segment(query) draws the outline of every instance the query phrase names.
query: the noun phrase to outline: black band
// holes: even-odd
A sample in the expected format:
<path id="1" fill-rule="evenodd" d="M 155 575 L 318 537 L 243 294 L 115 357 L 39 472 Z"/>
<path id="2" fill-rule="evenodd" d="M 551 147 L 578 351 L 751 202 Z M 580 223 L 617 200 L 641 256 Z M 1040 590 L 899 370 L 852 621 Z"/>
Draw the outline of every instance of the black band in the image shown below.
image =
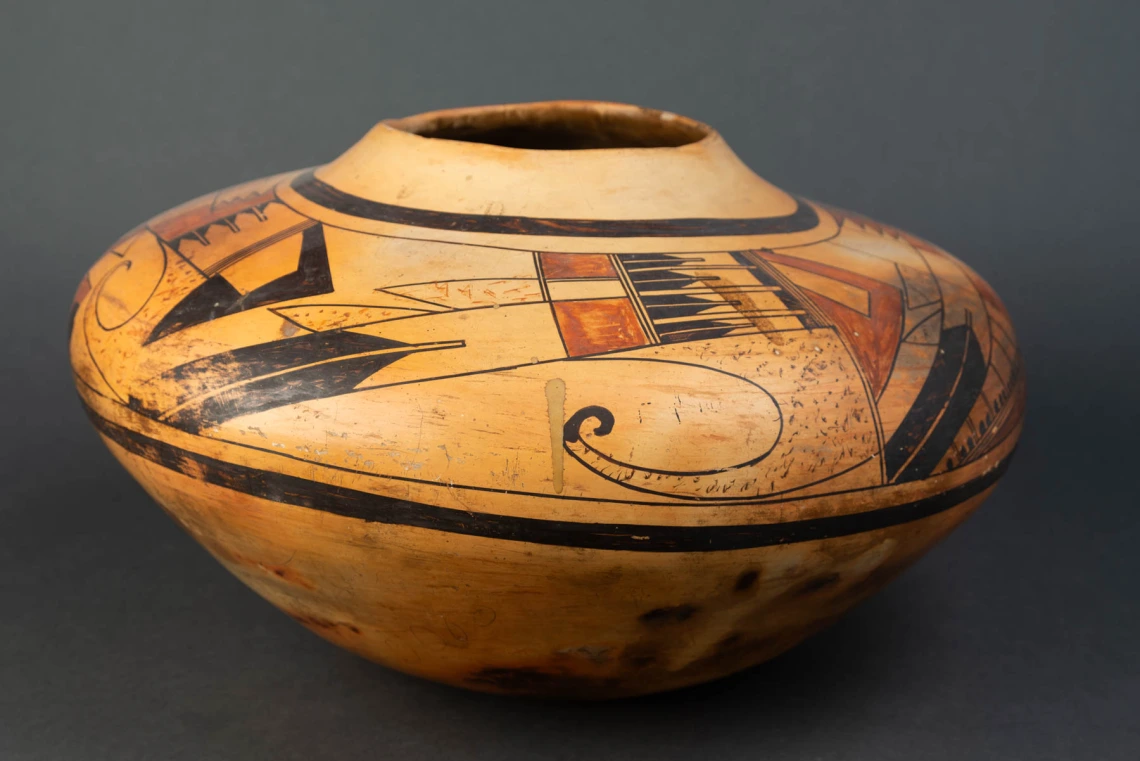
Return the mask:
<path id="1" fill-rule="evenodd" d="M 747 236 L 802 232 L 813 229 L 819 225 L 819 216 L 810 205 L 798 198 L 796 210 L 786 216 L 753 218 L 689 218 L 634 220 L 600 220 L 464 214 L 406 207 L 370 200 L 341 191 L 316 178 L 312 170 L 297 176 L 291 183 L 293 190 L 306 199 L 324 208 L 355 217 L 410 226 L 463 232 L 526 235 L 617 238 L 636 237 L 686 237 Z"/>
<path id="2" fill-rule="evenodd" d="M 857 513 L 770 524 L 712 526 L 670 526 L 571 522 L 471 512 L 402 500 L 223 461 L 174 446 L 126 428 L 102 417 L 85 403 L 86 412 L 100 433 L 128 452 L 176 472 L 218 486 L 273 501 L 370 521 L 495 539 L 588 549 L 654 552 L 701 552 L 735 550 L 818 540 L 861 533 L 922 519 L 952 509 L 994 485 L 1007 469 L 1012 453 L 979 477 L 941 493 L 907 503 Z"/>

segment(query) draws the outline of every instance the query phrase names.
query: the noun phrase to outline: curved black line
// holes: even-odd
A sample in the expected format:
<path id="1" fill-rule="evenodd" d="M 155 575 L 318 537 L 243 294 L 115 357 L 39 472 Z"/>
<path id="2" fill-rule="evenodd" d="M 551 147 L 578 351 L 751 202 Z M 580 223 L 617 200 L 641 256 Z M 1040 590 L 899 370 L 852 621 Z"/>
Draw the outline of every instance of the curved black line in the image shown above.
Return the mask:
<path id="1" fill-rule="evenodd" d="M 770 524 L 706 526 L 669 526 L 572 522 L 472 512 L 407 501 L 227 462 L 193 452 L 137 433 L 104 418 L 83 402 L 85 410 L 99 432 L 125 450 L 165 468 L 207 483 L 265 499 L 377 523 L 399 525 L 501 540 L 603 550 L 654 552 L 702 552 L 734 550 L 820 540 L 866 532 L 926 518 L 953 508 L 993 486 L 1007 469 L 1012 453 L 979 477 L 939 494 L 914 501 L 858 513 Z"/>
<path id="2" fill-rule="evenodd" d="M 595 435 L 605 436 L 610 433 L 616 421 L 611 411 L 601 406 L 591 405 L 577 411 L 564 425 L 563 440 L 565 444 L 579 443 L 587 450 L 599 458 L 616 466 L 640 472 L 679 477 L 713 475 L 749 467 L 767 458 L 779 443 L 784 430 L 784 419 L 783 412 L 773 395 L 757 382 L 720 368 L 675 360 L 639 357 L 635 358 L 585 356 L 576 361 L 598 360 L 603 361 L 641 361 L 677 365 L 715 372 L 749 384 L 768 397 L 777 413 L 779 426 L 772 443 L 766 451 L 750 460 L 716 469 L 697 471 L 675 471 L 651 468 L 619 460 L 600 451 L 580 437 L 580 428 L 588 418 L 597 418 L 601 424 L 594 431 Z M 658 494 L 679 499 L 694 499 L 690 496 L 639 488 L 627 481 L 612 478 L 598 470 L 566 445 L 566 450 L 581 464 L 596 475 L 621 486 L 653 494 Z M 795 487 L 802 488 L 822 481 Z"/>
<path id="3" fill-rule="evenodd" d="M 85 349 L 92 366 L 117 400 L 124 405 L 128 404 L 129 400 L 123 398 L 111 383 L 95 357 L 95 353 L 91 345 L 89 320 L 97 308 L 97 295 L 94 289 L 87 296 L 83 309 L 81 330 Z M 108 272 L 100 282 L 100 287 L 115 270 L 117 267 Z M 98 317 L 95 313 L 95 321 L 98 326 Z"/>
<path id="4" fill-rule="evenodd" d="M 389 232 L 384 233 L 373 230 L 365 231 L 367 235 L 386 239 L 410 241 L 420 243 L 433 243 L 448 246 L 471 247 L 499 250 L 523 252 L 531 254 L 536 253 L 536 248 L 522 244 L 515 246 L 504 245 L 500 242 L 494 243 L 450 240 L 438 238 L 426 238 L 420 235 L 399 235 Z M 801 248 L 833 240 L 838 234 L 838 230 L 826 237 L 800 243 L 784 244 L 773 250 L 778 251 L 788 248 Z M 296 205 L 294 200 L 282 197 L 279 185 L 275 195 L 275 200 L 303 217 L 309 214 Z M 360 229 L 343 223 L 339 224 L 330 219 L 320 221 L 325 227 L 353 233 L 362 233 Z M 724 253 L 724 247 L 705 249 L 685 249 L 669 252 L 680 254 L 699 254 Z M 544 249 L 540 252 L 579 254 L 588 252 L 569 250 Z M 373 290 L 384 291 L 380 288 Z"/>
<path id="5" fill-rule="evenodd" d="M 585 421 L 591 418 L 598 420 L 599 424 L 594 430 L 594 435 L 607 436 L 612 430 L 615 422 L 615 418 L 611 411 L 604 407 L 593 405 L 580 409 L 569 418 L 564 425 L 563 434 L 563 439 L 565 443 L 581 442 L 580 430 Z"/>
<path id="6" fill-rule="evenodd" d="M 798 492 L 827 481 L 836 479 L 853 471 L 871 461 L 872 457 L 865 458 L 823 479 L 803 484 L 797 484 L 790 488 L 760 495 L 724 496 L 710 497 L 701 495 L 677 493 L 653 489 L 638 485 L 635 479 L 624 481 L 613 478 L 601 472 L 570 447 L 565 447 L 566 451 L 580 464 L 592 473 L 606 480 L 638 493 L 676 500 L 684 500 L 693 505 L 724 507 L 724 506 L 777 504 L 804 499 L 847 494 L 859 491 L 865 491 L 867 487 L 848 489 L 835 492 L 821 492 L 798 498 L 772 499 L 789 493 Z M 631 500 L 625 504 L 645 504 L 657 506 L 668 503 L 639 502 Z M 713 475 L 721 471 L 712 471 Z M 619 463 L 614 464 L 627 468 Z"/>
<path id="7" fill-rule="evenodd" d="M 902 338 L 895 346 L 891 364 L 886 374 L 882 387 L 874 398 L 874 407 L 878 411 L 878 405 L 888 386 L 896 368 L 902 345 Z M 899 265 L 896 261 L 895 268 L 903 287 L 902 300 L 899 313 L 899 335 L 902 336 L 905 330 L 907 310 L 906 282 Z M 869 310 L 873 309 L 869 300 Z M 881 414 L 879 418 L 881 423 Z"/>
<path id="8" fill-rule="evenodd" d="M 911 335 L 912 335 L 920 328 L 936 316 L 943 316 L 943 309 L 939 307 L 939 309 L 932 311 L 931 314 L 921 320 L 917 323 L 904 335 L 900 341 L 900 343 L 908 343 Z M 919 344 L 922 345 L 938 345 L 936 344 Z"/>
<path id="9" fill-rule="evenodd" d="M 607 436 L 613 429 L 615 418 L 611 411 L 604 407 L 592 405 L 579 410 L 565 423 L 563 436 L 565 444 L 578 443 L 587 451 L 600 459 L 613 465 L 640 473 L 649 473 L 660 476 L 687 477 L 713 475 L 733 471 L 752 466 L 766 458 L 778 444 L 783 431 L 783 417 L 778 407 L 780 428 L 770 447 L 760 455 L 746 462 L 736 463 L 719 468 L 694 471 L 681 471 L 652 468 L 632 462 L 620 460 L 599 450 L 581 437 L 580 428 L 588 418 L 597 418 L 602 423 L 593 431 L 596 436 Z M 567 450 L 582 464 L 593 473 L 621 486 L 630 486 L 628 482 L 608 476 L 586 461 L 567 446 Z M 665 492 L 654 492 L 670 496 L 680 496 Z"/>
<path id="10" fill-rule="evenodd" d="M 116 401 L 113 397 L 109 396 L 93 386 L 90 382 L 83 378 L 81 374 L 73 368 L 72 373 L 74 379 L 79 383 L 80 383 L 92 393 L 102 398 L 113 402 Z"/>
<path id="11" fill-rule="evenodd" d="M 98 326 L 107 332 L 112 332 L 122 327 L 139 315 L 145 308 L 163 282 L 169 263 L 165 247 L 160 244 L 159 248 L 162 254 L 162 269 L 156 281 L 149 294 L 136 311 L 116 325 L 112 326 L 104 325 L 98 311 L 98 301 L 111 277 L 121 269 L 130 270 L 132 265 L 132 260 L 126 258 L 105 274 L 93 291 L 91 295 L 95 319 Z"/>
<path id="12" fill-rule="evenodd" d="M 434 285 L 448 283 L 459 283 L 481 281 L 505 281 L 509 280 L 532 281 L 537 282 L 541 279 L 536 276 L 530 277 L 485 277 L 463 278 L 444 280 L 425 281 L 410 283 L 400 283 L 383 287 L 384 289 L 403 288 L 424 285 Z M 378 288 L 373 290 L 382 290 Z"/>
<path id="13" fill-rule="evenodd" d="M 316 178 L 313 169 L 299 175 L 291 181 L 291 188 L 308 201 L 334 211 L 356 217 L 416 227 L 466 232 L 522 235 L 623 238 L 628 237 L 700 237 L 778 234 L 804 232 L 820 225 L 819 216 L 812 206 L 797 198 L 797 208 L 790 214 L 777 217 L 742 218 L 697 218 L 606 220 L 481 215 L 439 211 L 400 206 L 367 199 L 337 189 Z"/>
<path id="14" fill-rule="evenodd" d="M 670 359 L 657 359 L 649 357 L 583 357 L 576 361 L 596 360 L 601 361 L 658 362 L 662 365 L 676 365 L 712 371 L 754 386 L 770 400 L 780 421 L 780 427 L 767 450 L 746 462 L 708 470 L 665 470 L 629 463 L 612 457 L 590 445 L 581 436 L 579 430 L 588 418 L 597 418 L 603 424 L 594 429 L 594 434 L 600 436 L 609 435 L 616 420 L 610 410 L 595 405 L 578 410 L 562 427 L 562 441 L 568 444 L 577 442 L 594 455 L 612 465 L 654 475 L 685 476 L 713 475 L 755 465 L 772 453 L 783 435 L 784 424 L 783 411 L 773 395 L 763 386 L 750 379 L 721 368 Z M 678 499 L 695 499 L 687 494 L 677 494 L 649 489 L 641 489 L 631 483 L 606 475 L 579 456 L 577 452 L 567 447 L 567 451 L 584 467 L 594 474 L 626 488 Z M 796 486 L 799 490 L 820 481 Z"/>

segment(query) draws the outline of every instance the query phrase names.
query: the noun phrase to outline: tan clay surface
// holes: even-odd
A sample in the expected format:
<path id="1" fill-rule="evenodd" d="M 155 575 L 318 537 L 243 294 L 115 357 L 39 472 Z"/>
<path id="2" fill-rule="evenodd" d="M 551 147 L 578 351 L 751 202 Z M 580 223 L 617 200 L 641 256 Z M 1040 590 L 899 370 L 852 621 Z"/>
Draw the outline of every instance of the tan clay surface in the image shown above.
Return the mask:
<path id="1" fill-rule="evenodd" d="M 1009 318 L 994 292 L 970 269 L 934 245 L 885 225 L 788 195 L 753 175 L 712 130 L 681 117 L 612 104 L 558 103 L 431 114 L 379 125 L 335 162 L 206 195 L 151 220 L 117 241 L 83 279 L 72 314 L 71 357 L 82 401 L 112 452 L 169 514 L 239 578 L 302 624 L 335 643 L 393 668 L 477 690 L 608 698 L 668 689 L 717 677 L 773 657 L 828 623 L 897 574 L 977 507 L 1004 471 L 1021 428 L 1025 384 Z"/>

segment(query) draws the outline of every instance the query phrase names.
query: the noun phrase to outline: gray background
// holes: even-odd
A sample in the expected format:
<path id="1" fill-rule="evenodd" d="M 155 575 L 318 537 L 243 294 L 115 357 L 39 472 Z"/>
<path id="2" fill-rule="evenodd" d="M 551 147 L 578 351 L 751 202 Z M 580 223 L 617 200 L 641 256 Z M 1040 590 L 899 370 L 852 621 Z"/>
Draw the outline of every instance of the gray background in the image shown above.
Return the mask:
<path id="1" fill-rule="evenodd" d="M 5 759 L 633 759 L 1136 759 L 1140 753 L 1140 571 L 1136 490 L 1137 266 L 1132 235 L 1138 199 L 1140 4 L 1128 0 L 691 2 L 376 2 L 152 3 L 102 0 L 5 6 L 0 27 L 0 175 L 2 430 L 0 469 L 0 758 Z M 114 462 L 83 419 L 71 386 L 64 343 L 69 299 L 84 270 L 123 230 L 185 199 L 235 182 L 331 159 L 378 119 L 449 106 L 553 98 L 606 98 L 677 111 L 714 124 L 753 168 L 782 187 L 898 224 L 955 251 L 993 283 L 1014 316 L 1029 366 L 1031 406 L 1022 446 L 1009 475 L 982 511 L 904 577 L 828 631 L 773 662 L 728 680 L 678 693 L 607 705 L 530 702 L 473 695 L 392 673 L 326 645 L 246 590 L 175 527 Z"/>

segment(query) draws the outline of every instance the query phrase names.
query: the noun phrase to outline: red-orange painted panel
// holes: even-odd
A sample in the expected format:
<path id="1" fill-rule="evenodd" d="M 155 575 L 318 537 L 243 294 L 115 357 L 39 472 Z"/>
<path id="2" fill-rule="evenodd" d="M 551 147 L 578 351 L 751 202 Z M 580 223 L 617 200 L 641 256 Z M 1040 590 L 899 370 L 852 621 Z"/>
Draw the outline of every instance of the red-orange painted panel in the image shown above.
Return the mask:
<path id="1" fill-rule="evenodd" d="M 601 254 L 584 254 L 540 253 L 543 273 L 547 279 L 598 278 L 614 278 L 618 276 L 609 257 Z"/>
<path id="2" fill-rule="evenodd" d="M 794 267 L 855 286 L 869 292 L 870 318 L 813 290 L 809 297 L 832 321 L 845 338 L 876 396 L 880 394 L 887 383 L 902 336 L 902 296 L 897 288 L 859 274 L 821 263 L 768 251 L 759 252 L 764 259 Z"/>
<path id="3" fill-rule="evenodd" d="M 276 199 L 272 186 L 261 191 L 234 197 L 221 202 L 212 197 L 189 203 L 165 213 L 150 223 L 151 230 L 169 243 L 181 236 L 237 213 L 245 209 L 264 204 Z"/>
<path id="4" fill-rule="evenodd" d="M 645 345 L 648 341 L 638 322 L 635 310 L 628 298 L 557 302 L 553 304 L 560 331 L 570 356 L 580 356 Z"/>

